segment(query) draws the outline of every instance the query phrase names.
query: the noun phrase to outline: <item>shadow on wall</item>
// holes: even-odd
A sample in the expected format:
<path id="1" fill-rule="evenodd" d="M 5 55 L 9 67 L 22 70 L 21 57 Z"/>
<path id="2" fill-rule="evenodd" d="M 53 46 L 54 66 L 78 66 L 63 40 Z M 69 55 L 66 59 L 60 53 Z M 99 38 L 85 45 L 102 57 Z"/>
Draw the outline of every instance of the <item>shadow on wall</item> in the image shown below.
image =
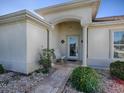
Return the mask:
<path id="1" fill-rule="evenodd" d="M 109 69 L 110 64 L 112 61 L 108 59 L 104 60 L 106 59 L 88 59 L 88 66 L 95 68 L 104 69 Z"/>

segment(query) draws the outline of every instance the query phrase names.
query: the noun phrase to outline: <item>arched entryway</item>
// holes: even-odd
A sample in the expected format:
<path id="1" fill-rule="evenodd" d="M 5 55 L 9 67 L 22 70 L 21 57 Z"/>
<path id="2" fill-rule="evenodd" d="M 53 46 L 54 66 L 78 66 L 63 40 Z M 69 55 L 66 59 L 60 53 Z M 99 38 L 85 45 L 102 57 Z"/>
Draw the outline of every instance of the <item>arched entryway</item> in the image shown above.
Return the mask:
<path id="1" fill-rule="evenodd" d="M 50 42 L 51 44 L 50 43 L 51 48 L 54 48 L 55 50 L 56 55 L 59 60 L 60 57 L 64 57 L 69 60 L 82 60 L 81 55 L 82 57 L 82 41 L 81 43 L 82 39 L 82 28 L 79 20 L 73 19 L 74 20 L 70 19 L 67 20 L 63 19 L 65 20 L 60 20 L 54 24 L 54 28 L 51 32 Z"/>

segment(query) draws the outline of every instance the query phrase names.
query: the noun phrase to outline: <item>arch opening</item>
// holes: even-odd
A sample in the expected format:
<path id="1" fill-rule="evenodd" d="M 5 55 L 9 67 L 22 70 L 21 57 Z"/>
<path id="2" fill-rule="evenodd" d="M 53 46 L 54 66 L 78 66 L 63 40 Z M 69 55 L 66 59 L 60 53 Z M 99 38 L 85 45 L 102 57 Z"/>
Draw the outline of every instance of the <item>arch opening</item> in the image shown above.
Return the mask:
<path id="1" fill-rule="evenodd" d="M 56 25 L 63 22 L 73 21 L 77 22 L 81 22 L 81 18 L 77 16 L 73 16 L 67 15 L 69 16 L 64 16 L 58 17 L 52 20 L 51 23 L 54 25 Z"/>
<path id="2" fill-rule="evenodd" d="M 51 44 L 51 49 L 52 47 L 55 51 L 55 53 L 58 59 L 62 57 L 65 57 L 66 59 L 77 60 L 81 60 L 82 52 L 81 53 L 82 49 L 81 46 L 82 28 L 80 22 L 80 20 L 79 19 L 71 18 L 65 18 L 61 20 L 57 20 L 55 26 L 54 24 L 54 29 L 55 30 L 51 31 L 51 39 L 50 39 L 52 43 Z M 72 38 L 73 39 L 72 41 L 68 40 Z M 74 50 L 74 51 L 71 50 L 75 49 Z M 74 43 L 76 44 L 71 44 Z"/>

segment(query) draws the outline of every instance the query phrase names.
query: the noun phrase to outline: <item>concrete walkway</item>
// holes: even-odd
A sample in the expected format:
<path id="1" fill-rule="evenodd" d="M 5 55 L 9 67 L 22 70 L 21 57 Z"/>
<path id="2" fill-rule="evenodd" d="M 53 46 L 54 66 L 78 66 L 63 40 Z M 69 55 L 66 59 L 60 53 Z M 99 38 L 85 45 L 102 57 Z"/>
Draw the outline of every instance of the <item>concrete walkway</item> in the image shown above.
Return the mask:
<path id="1" fill-rule="evenodd" d="M 44 80 L 42 84 L 35 89 L 32 93 L 61 93 L 62 92 L 67 81 L 74 67 L 70 66 L 58 66 L 60 67 L 56 67 L 59 69 L 55 71 L 48 79 Z"/>

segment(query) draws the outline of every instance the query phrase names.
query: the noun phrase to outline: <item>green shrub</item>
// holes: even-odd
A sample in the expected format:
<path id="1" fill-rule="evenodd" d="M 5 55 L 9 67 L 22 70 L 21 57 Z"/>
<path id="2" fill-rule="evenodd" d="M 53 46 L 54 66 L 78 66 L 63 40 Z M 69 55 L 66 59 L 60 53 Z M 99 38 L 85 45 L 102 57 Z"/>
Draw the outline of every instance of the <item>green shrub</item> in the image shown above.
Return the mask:
<path id="1" fill-rule="evenodd" d="M 99 77 L 95 70 L 92 69 L 88 67 L 76 67 L 78 68 L 74 69 L 72 73 L 70 78 L 70 82 L 73 88 L 74 88 L 79 91 L 87 93 L 96 93 L 98 91 L 99 87 Z"/>
<path id="2" fill-rule="evenodd" d="M 120 79 L 124 80 L 124 62 L 118 61 L 111 63 L 110 66 L 110 71 L 111 75 L 112 75 Z"/>
<path id="3" fill-rule="evenodd" d="M 39 64 L 43 66 L 42 72 L 44 73 L 48 73 L 50 68 L 51 68 L 51 58 L 54 53 L 54 50 L 52 49 L 43 49 L 41 56 L 40 54 L 40 59 Z"/>
<path id="4" fill-rule="evenodd" d="M 0 74 L 3 74 L 4 73 L 4 69 L 2 65 L 0 63 Z"/>

